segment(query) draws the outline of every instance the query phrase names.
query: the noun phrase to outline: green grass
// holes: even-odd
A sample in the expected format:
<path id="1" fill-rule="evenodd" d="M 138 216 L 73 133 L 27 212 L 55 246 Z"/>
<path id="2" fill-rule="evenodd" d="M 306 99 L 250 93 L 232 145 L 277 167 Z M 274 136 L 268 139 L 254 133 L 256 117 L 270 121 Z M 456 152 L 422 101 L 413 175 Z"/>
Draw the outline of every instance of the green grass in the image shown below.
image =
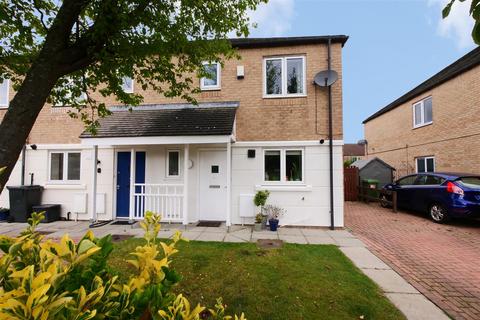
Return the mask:
<path id="1" fill-rule="evenodd" d="M 229 313 L 244 313 L 248 319 L 361 319 L 361 315 L 366 319 L 405 319 L 401 313 L 390 303 L 377 286 L 358 270 L 335 246 L 317 245 L 303 245 L 285 244 L 281 249 L 265 250 L 258 249 L 255 244 L 247 243 L 240 244 L 212 242 L 189 242 L 178 245 L 180 252 L 174 256 L 173 266 L 183 277 L 176 290 L 185 294 L 191 302 L 213 306 L 217 297 L 223 297 L 223 301 L 227 304 Z M 136 246 L 142 243 L 142 239 L 129 239 L 116 246 L 109 263 L 125 280 L 133 270 L 125 261 Z"/>

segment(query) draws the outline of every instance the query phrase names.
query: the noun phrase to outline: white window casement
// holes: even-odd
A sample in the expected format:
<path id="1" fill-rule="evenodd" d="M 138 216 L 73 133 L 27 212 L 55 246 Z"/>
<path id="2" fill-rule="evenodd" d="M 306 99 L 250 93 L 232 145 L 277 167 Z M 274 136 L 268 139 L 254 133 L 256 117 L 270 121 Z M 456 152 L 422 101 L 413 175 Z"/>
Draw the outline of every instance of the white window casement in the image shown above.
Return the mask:
<path id="1" fill-rule="evenodd" d="M 77 183 L 80 181 L 81 159 L 81 153 L 78 151 L 53 151 L 49 153 L 49 181 L 52 183 Z"/>
<path id="2" fill-rule="evenodd" d="M 0 109 L 4 108 L 8 108 L 9 104 L 9 79 L 0 79 Z"/>
<path id="3" fill-rule="evenodd" d="M 69 89 L 70 86 L 71 88 L 74 84 L 72 79 L 67 79 L 67 84 L 63 87 L 65 88 L 62 89 L 66 91 L 65 96 L 64 96 L 66 100 L 68 100 L 72 99 L 72 94 L 73 96 L 72 90 Z M 81 92 L 79 96 L 75 98 L 76 103 L 82 105 L 80 104 L 85 104 L 87 100 L 87 96 L 86 92 Z M 53 107 L 67 107 L 70 105 L 66 105 L 61 102 L 59 102 Z"/>
<path id="4" fill-rule="evenodd" d="M 122 78 L 122 82 L 121 86 L 123 91 L 126 93 L 134 93 L 134 85 L 133 78 L 131 77 L 127 77 L 127 76 Z"/>
<path id="5" fill-rule="evenodd" d="M 263 166 L 264 184 L 304 184 L 304 149 L 264 149 L 263 160 Z"/>
<path id="6" fill-rule="evenodd" d="M 180 151 L 178 150 L 167 150 L 166 165 L 166 177 L 169 178 L 179 178 L 180 176 Z"/>
<path id="7" fill-rule="evenodd" d="M 427 157 L 419 157 L 415 159 L 416 163 L 416 171 L 417 173 L 430 172 L 434 172 L 435 170 L 435 159 L 432 155 Z"/>
<path id="8" fill-rule="evenodd" d="M 305 56 L 287 56 L 283 57 L 272 57 L 264 58 L 263 63 L 263 94 L 264 98 L 299 97 L 306 96 L 306 69 Z"/>
<path id="9" fill-rule="evenodd" d="M 416 128 L 431 124 L 433 121 L 433 111 L 432 98 L 431 96 L 413 104 L 413 127 Z"/>
<path id="10" fill-rule="evenodd" d="M 204 71 L 209 75 L 206 77 L 202 77 L 200 80 L 200 89 L 204 91 L 213 90 L 220 90 L 221 88 L 221 64 L 217 62 L 204 62 L 203 65 Z"/>

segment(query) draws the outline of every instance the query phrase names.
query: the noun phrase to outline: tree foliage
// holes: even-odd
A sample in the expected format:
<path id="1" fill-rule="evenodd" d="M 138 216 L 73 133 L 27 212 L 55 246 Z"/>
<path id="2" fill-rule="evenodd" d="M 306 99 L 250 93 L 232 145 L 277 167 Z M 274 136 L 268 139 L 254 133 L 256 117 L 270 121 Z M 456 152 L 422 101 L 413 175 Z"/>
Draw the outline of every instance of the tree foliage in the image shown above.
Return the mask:
<path id="1" fill-rule="evenodd" d="M 472 17 L 475 21 L 475 23 L 472 32 L 472 37 L 475 43 L 479 45 L 480 45 L 480 0 L 471 0 L 471 4 L 469 10 L 469 12 Z M 447 18 L 449 15 L 452 8 L 452 7 L 457 0 L 451 0 L 450 1 L 443 10 L 442 14 L 443 18 Z M 458 0 L 460 2 L 464 2 L 467 0 Z"/>
<path id="2" fill-rule="evenodd" d="M 75 106 L 74 116 L 79 116 L 92 131 L 97 123 L 91 116 L 94 109 L 99 117 L 108 114 L 105 104 L 96 100 L 90 93 L 97 92 L 103 97 L 115 95 L 121 103 L 132 106 L 142 103 L 142 95 L 124 93 L 121 87 L 123 77 L 134 77 L 137 85 L 143 89 L 150 88 L 167 97 L 179 96 L 192 102 L 191 94 L 196 87 L 191 76 L 186 75 L 201 73 L 202 61 L 217 61 L 235 55 L 226 39 L 229 33 L 236 32 L 237 36 L 247 36 L 249 24 L 247 11 L 254 9 L 261 0 L 167 0 L 159 1 L 137 0 L 67 0 L 62 2 L 53 0 L 13 0 L 0 3 L 0 77 L 12 79 L 17 89 L 21 86 L 31 67 L 47 44 L 54 44 L 51 60 L 57 62 L 55 68 L 58 79 L 47 101 L 60 105 Z M 84 91 L 87 95 L 86 99 L 79 99 Z"/>

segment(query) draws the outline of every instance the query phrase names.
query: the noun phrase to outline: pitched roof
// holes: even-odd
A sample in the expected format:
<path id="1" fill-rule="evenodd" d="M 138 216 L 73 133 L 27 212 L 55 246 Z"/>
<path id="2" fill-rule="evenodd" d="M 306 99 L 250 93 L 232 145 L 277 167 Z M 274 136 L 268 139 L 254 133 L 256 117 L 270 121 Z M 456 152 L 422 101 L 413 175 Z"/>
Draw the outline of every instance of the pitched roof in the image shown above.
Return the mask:
<path id="1" fill-rule="evenodd" d="M 373 158 L 357 160 L 349 166 L 354 166 L 358 168 L 361 170 L 371 163 L 374 162 L 379 162 L 383 164 L 385 166 L 393 170 L 397 170 L 394 167 L 390 166 L 390 165 L 379 158 L 377 157 Z"/>
<path id="2" fill-rule="evenodd" d="M 112 114 L 100 120 L 100 126 L 95 136 L 85 130 L 79 138 L 143 137 L 148 136 L 183 136 L 228 135 L 232 134 L 236 111 L 238 104 L 237 102 L 226 102 L 224 103 L 216 103 L 200 104 L 197 106 L 187 104 L 165 105 L 150 105 L 135 107 L 130 111 L 119 107 L 113 108 Z"/>
<path id="3" fill-rule="evenodd" d="M 282 37 L 260 38 L 233 38 L 229 40 L 233 47 L 240 48 L 250 48 L 271 47 L 284 46 L 297 45 L 310 44 L 327 43 L 330 38 L 332 43 L 341 43 L 343 47 L 347 41 L 349 37 L 345 35 L 326 35 L 324 36 L 313 36 L 291 37 Z"/>
<path id="4" fill-rule="evenodd" d="M 365 154 L 365 146 L 360 144 L 344 144 L 343 147 L 343 155 L 346 156 L 364 156 Z"/>
<path id="5" fill-rule="evenodd" d="M 395 108 L 425 92 L 479 65 L 480 65 L 480 47 L 477 48 L 468 53 L 464 56 L 442 70 L 410 91 L 380 110 L 375 113 L 363 121 L 364 124 L 369 121 Z"/>

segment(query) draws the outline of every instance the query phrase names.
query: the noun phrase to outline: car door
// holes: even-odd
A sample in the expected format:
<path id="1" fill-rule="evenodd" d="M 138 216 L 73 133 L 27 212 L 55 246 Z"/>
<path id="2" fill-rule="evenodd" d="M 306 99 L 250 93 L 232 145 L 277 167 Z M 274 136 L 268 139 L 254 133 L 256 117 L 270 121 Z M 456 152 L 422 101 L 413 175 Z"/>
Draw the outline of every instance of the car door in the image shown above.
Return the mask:
<path id="1" fill-rule="evenodd" d="M 412 203 L 411 199 L 412 193 L 412 189 L 417 178 L 417 175 L 409 175 L 398 180 L 395 184 L 394 189 L 397 193 L 397 205 L 402 208 L 411 209 Z"/>
<path id="2" fill-rule="evenodd" d="M 430 208 L 428 208 L 433 201 L 436 197 L 440 196 L 439 193 L 444 189 L 440 186 L 445 180 L 444 178 L 431 174 L 421 174 L 416 180 L 414 185 L 412 188 L 412 209 L 418 211 L 425 212 Z"/>

